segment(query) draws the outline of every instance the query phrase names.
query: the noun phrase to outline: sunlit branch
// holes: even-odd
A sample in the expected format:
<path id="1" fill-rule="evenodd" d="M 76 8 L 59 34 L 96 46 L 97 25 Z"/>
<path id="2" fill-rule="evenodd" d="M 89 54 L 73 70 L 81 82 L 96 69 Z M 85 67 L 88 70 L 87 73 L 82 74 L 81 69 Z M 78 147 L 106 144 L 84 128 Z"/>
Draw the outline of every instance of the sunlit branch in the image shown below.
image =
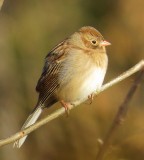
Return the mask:
<path id="1" fill-rule="evenodd" d="M 7 138 L 3 139 L 0 140 L 0 146 L 3 146 L 7 144 L 11 143 L 23 137 L 23 136 L 27 135 L 35 130 L 51 121 L 56 118 L 64 114 L 65 113 L 65 109 L 63 107 L 55 111 L 46 117 L 42 119 L 36 123 L 25 129 L 16 133 L 13 135 Z M 144 68 L 144 60 L 141 60 L 141 61 L 131 68 L 113 80 L 102 86 L 100 90 L 98 91 L 96 91 L 96 95 L 111 87 L 116 84 L 122 81 L 128 77 L 129 77 L 133 74 L 143 69 L 141 68 Z M 76 107 L 80 104 L 84 102 L 87 99 L 83 99 L 82 101 L 75 103 L 75 105 L 74 106 L 70 106 L 69 109 L 72 109 Z"/>

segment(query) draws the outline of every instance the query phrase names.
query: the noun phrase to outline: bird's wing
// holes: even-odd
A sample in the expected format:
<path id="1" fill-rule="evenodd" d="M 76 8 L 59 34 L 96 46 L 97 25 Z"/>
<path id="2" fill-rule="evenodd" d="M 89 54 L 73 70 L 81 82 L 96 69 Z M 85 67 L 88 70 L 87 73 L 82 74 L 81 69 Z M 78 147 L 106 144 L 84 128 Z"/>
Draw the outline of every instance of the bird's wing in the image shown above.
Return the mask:
<path id="1" fill-rule="evenodd" d="M 39 102 L 44 103 L 50 96 L 54 94 L 54 93 L 57 89 L 59 87 L 58 76 L 59 71 L 62 65 L 62 63 L 65 59 L 65 57 L 68 52 L 68 48 L 66 47 L 67 43 L 67 41 L 65 40 L 60 43 L 52 50 L 48 53 L 45 59 L 45 65 L 44 65 L 42 73 L 40 79 L 39 79 L 36 87 L 36 91 L 39 92 Z"/>

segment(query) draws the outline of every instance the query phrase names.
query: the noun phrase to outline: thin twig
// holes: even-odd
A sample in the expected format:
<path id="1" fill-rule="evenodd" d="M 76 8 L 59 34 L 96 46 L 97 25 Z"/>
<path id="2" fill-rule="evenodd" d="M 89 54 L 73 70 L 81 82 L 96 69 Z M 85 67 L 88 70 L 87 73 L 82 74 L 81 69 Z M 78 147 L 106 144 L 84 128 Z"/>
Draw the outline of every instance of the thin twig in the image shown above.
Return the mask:
<path id="1" fill-rule="evenodd" d="M 63 108 L 61 108 L 57 110 L 51 114 L 34 124 L 27 128 L 7 138 L 3 139 L 0 140 L 0 146 L 4 146 L 5 145 L 13 142 L 19 139 L 37 129 L 47 123 L 56 118 L 65 113 L 65 109 Z M 142 60 L 130 69 L 119 76 L 115 79 L 104 85 L 103 85 L 99 91 L 96 91 L 96 94 L 98 94 L 109 88 L 114 85 L 118 83 L 135 73 L 142 69 L 144 66 L 144 60 Z M 86 100 L 87 99 L 84 99 L 80 102 L 76 102 L 74 106 L 70 106 L 70 109 L 72 109 L 78 105 Z"/>
<path id="2" fill-rule="evenodd" d="M 125 118 L 127 113 L 128 107 L 128 105 L 133 96 L 135 92 L 138 87 L 138 86 L 142 80 L 144 76 L 144 67 L 142 70 L 136 78 L 126 97 L 122 104 L 121 104 L 115 117 L 113 121 L 113 123 L 103 143 L 103 144 L 100 149 L 97 155 L 97 156 L 96 160 L 102 160 L 111 143 L 116 131 L 117 131 L 117 128 L 121 125 Z"/>
<path id="3" fill-rule="evenodd" d="M 0 0 L 0 10 L 1 10 L 4 0 Z"/>

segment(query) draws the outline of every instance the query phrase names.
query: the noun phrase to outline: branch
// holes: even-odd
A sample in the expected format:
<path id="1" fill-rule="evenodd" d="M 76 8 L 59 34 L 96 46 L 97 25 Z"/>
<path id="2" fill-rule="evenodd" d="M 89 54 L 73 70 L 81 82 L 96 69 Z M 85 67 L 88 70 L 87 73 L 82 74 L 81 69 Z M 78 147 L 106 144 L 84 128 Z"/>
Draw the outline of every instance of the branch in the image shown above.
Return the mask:
<path id="1" fill-rule="evenodd" d="M 1 10 L 4 0 L 0 0 L 0 10 Z"/>
<path id="2" fill-rule="evenodd" d="M 109 131 L 108 132 L 106 137 L 97 155 L 97 160 L 102 160 L 111 143 L 116 131 L 117 131 L 117 128 L 121 125 L 125 118 L 128 110 L 128 105 L 133 96 L 135 92 L 138 87 L 138 86 L 142 80 L 144 76 L 144 66 L 142 70 L 136 78 L 126 97 L 122 104 L 120 105 L 117 113 L 113 121 L 113 123 Z"/>
<path id="3" fill-rule="evenodd" d="M 56 118 L 65 113 L 65 109 L 62 107 L 46 117 L 39 121 L 27 128 L 7 138 L 3 139 L 0 140 L 0 146 L 4 146 L 5 145 L 13 142 L 19 139 L 35 130 L 49 122 Z M 118 83 L 135 73 L 143 69 L 141 68 L 144 68 L 144 60 L 141 60 L 141 61 L 131 68 L 113 80 L 106 84 L 102 86 L 100 90 L 95 92 L 96 96 L 97 95 L 105 90 Z M 69 109 L 72 109 L 79 105 L 81 103 L 85 101 L 87 99 L 84 99 L 80 102 L 78 102 L 73 105 L 75 106 L 70 106 Z"/>

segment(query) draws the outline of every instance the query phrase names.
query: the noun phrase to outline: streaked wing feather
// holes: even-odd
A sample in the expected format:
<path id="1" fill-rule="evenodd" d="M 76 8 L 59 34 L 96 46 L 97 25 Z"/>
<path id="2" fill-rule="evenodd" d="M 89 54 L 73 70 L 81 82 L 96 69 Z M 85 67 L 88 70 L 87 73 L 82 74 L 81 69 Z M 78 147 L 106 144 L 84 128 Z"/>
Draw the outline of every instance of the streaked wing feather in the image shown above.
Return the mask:
<path id="1" fill-rule="evenodd" d="M 39 100 L 42 104 L 43 103 L 51 96 L 52 96 L 57 89 L 59 85 L 58 78 L 58 74 L 61 67 L 62 63 L 63 62 L 65 58 L 65 54 L 67 53 L 67 50 L 65 50 L 65 45 L 66 41 L 64 41 L 59 44 L 52 50 L 49 52 L 45 59 L 45 64 L 43 70 L 43 71 L 39 80 L 36 87 L 37 92 L 39 92 Z"/>

